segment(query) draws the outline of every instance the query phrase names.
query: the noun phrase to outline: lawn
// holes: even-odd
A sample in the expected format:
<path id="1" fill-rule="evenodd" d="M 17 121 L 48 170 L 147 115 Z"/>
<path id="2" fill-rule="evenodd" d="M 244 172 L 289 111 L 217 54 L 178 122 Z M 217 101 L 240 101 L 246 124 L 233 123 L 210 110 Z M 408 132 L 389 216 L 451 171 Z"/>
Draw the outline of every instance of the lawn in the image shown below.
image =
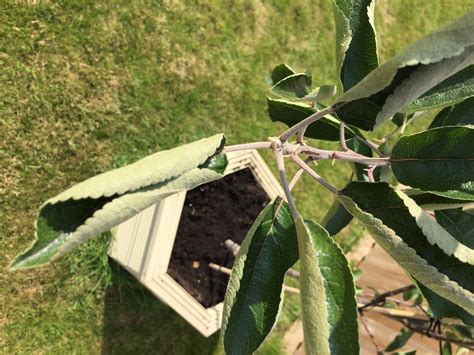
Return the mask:
<path id="1" fill-rule="evenodd" d="M 93 241 L 59 261 L 40 269 L 11 273 L 6 270 L 9 261 L 32 242 L 35 216 L 42 202 L 66 188 L 93 175 L 134 161 L 151 153 L 221 132 L 225 132 L 231 144 L 263 139 L 280 133 L 284 126 L 272 124 L 266 114 L 267 79 L 273 66 L 285 62 L 300 70 L 311 68 L 315 84 L 335 83 L 334 46 L 334 26 L 330 0 L 256 1 L 203 1 L 183 5 L 182 1 L 97 3 L 93 1 L 65 1 L 58 4 L 19 5 L 1 2 L 0 9 L 0 229 L 2 253 L 0 279 L 0 341 L 3 353 L 99 353 L 220 354 L 219 335 L 205 339 L 141 287 L 116 265 L 106 260 L 107 234 Z M 376 21 L 382 62 L 424 34 L 460 15 L 474 5 L 473 0 L 429 1 L 380 0 Z M 297 202 L 305 216 L 318 220 L 332 201 L 325 192 L 305 177 L 296 190 Z M 260 353 L 277 354 L 282 352 L 281 333 L 298 315 L 297 299 L 289 298 L 276 333 Z M 329 164 L 320 164 L 319 172 L 340 187 L 347 181 L 348 166 L 336 171 Z M 344 239 L 360 234 L 360 230 L 345 230 Z M 269 154 L 263 155 L 274 169 Z"/>

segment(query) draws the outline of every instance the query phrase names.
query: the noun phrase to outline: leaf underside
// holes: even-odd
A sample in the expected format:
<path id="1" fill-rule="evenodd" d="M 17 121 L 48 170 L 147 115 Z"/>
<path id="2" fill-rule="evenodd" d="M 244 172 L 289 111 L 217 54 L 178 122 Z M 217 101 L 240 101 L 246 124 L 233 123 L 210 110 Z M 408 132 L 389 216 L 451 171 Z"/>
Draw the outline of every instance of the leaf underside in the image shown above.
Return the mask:
<path id="1" fill-rule="evenodd" d="M 403 191 L 412 198 L 416 204 L 423 208 L 425 210 L 438 210 L 451 209 L 463 207 L 468 206 L 474 204 L 471 200 L 456 199 L 455 196 L 451 197 L 442 196 L 432 193 L 426 192 L 416 189 L 408 189 Z"/>
<path id="2" fill-rule="evenodd" d="M 429 304 L 430 309 L 432 313 L 435 318 L 440 319 L 447 317 L 452 318 L 457 318 L 463 321 L 466 325 L 474 326 L 474 316 L 461 307 L 445 298 L 439 295 L 431 290 L 415 279 L 414 279 L 423 296 Z"/>
<path id="3" fill-rule="evenodd" d="M 412 113 L 417 111 L 428 110 L 455 104 L 464 100 L 467 98 L 474 96 L 474 65 L 471 65 L 452 76 L 429 90 L 420 97 L 404 108 L 403 112 L 408 113 Z"/>
<path id="4" fill-rule="evenodd" d="M 227 161 L 224 155 L 214 155 L 224 146 L 224 135 L 220 134 L 166 151 L 156 153 L 127 166 L 98 175 L 78 184 L 49 200 L 41 207 L 36 224 L 35 242 L 27 251 L 17 257 L 10 266 L 12 270 L 38 266 L 63 255 L 75 247 L 130 218 L 145 208 L 176 192 L 187 190 L 222 177 Z"/>
<path id="5" fill-rule="evenodd" d="M 465 15 L 439 31 L 425 37 L 413 44 L 384 64 L 371 72 L 356 85 L 341 96 L 336 102 L 337 114 L 345 122 L 366 130 L 372 130 L 375 126 L 383 123 L 412 102 L 434 87 L 465 68 L 473 64 L 474 58 L 474 11 L 470 11 Z"/>
<path id="6" fill-rule="evenodd" d="M 453 255 L 462 262 L 474 265 L 474 251 L 470 245 L 466 244 L 460 239 L 455 237 L 446 230 L 429 215 L 425 212 L 406 194 L 399 190 L 394 190 L 398 196 L 403 202 L 404 205 L 408 210 L 411 216 L 415 219 L 416 223 L 431 244 L 435 244 L 448 255 Z"/>
<path id="7" fill-rule="evenodd" d="M 300 216 L 295 222 L 298 241 L 298 246 L 301 266 L 300 273 L 301 307 L 304 335 L 305 351 L 309 354 L 319 354 L 326 355 L 330 354 L 329 338 L 328 311 L 326 307 L 326 297 L 323 279 L 316 257 L 316 253 L 313 240 L 312 232 Z"/>
<path id="8" fill-rule="evenodd" d="M 444 228 L 454 237 L 460 242 L 469 247 L 474 249 L 474 215 L 464 211 L 461 209 L 453 209 L 449 210 L 445 210 L 435 211 L 435 215 L 436 219 L 440 225 Z"/>
<path id="9" fill-rule="evenodd" d="M 417 224 L 416 220 L 394 190 L 385 183 L 375 183 L 353 182 L 346 187 L 338 197 L 345 207 L 366 226 L 378 243 L 413 277 L 441 296 L 457 304 L 470 313 L 474 313 L 474 280 L 471 276 L 474 271 L 473 266 L 460 261 L 453 256 L 448 256 L 436 245 L 431 245 Z"/>
<path id="10" fill-rule="evenodd" d="M 300 279 L 302 312 L 305 337 L 305 349 L 307 354 L 358 354 L 359 350 L 355 290 L 353 279 L 348 263 L 342 251 L 332 239 L 324 228 L 310 221 L 303 221 L 301 216 L 296 222 L 299 252 L 301 256 L 301 274 Z"/>

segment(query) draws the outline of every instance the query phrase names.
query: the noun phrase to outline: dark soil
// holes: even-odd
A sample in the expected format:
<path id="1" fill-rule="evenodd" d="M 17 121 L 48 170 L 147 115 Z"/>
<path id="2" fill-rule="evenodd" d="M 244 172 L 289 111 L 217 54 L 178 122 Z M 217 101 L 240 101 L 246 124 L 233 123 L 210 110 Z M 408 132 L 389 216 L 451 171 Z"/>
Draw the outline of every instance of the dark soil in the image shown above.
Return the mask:
<path id="1" fill-rule="evenodd" d="M 213 270 L 208 267 L 209 262 L 231 268 L 235 257 L 224 247 L 224 240 L 229 239 L 240 244 L 256 218 L 263 208 L 269 201 L 268 196 L 255 179 L 250 169 L 244 169 L 229 175 L 219 180 L 198 187 L 188 192 L 186 198 L 168 270 L 169 274 L 200 303 L 206 308 L 217 304 L 223 301 L 228 280 L 228 276 L 218 271 Z"/>

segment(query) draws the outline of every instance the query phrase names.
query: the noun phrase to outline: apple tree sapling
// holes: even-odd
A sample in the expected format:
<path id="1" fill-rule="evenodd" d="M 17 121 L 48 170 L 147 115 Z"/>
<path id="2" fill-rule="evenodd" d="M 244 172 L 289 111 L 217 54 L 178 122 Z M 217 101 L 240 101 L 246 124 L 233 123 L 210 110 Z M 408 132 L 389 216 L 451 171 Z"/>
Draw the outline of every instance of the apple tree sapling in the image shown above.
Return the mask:
<path id="1" fill-rule="evenodd" d="M 36 240 L 29 250 L 18 256 L 11 264 L 12 269 L 29 268 L 44 264 L 63 255 L 81 243 L 110 229 L 167 196 L 223 177 L 227 152 L 249 149 L 267 149 L 273 151 L 284 193 L 265 207 L 252 226 L 239 250 L 228 284 L 223 315 L 223 340 L 227 354 L 251 354 L 259 347 L 276 322 L 283 297 L 283 280 L 287 272 L 296 262 L 300 262 L 300 292 L 306 353 L 311 354 L 359 354 L 357 315 L 394 295 L 388 292 L 380 299 L 361 306 L 357 304 L 353 274 L 344 254 L 332 237 L 355 218 L 366 227 L 376 241 L 409 275 L 430 306 L 430 318 L 458 318 L 468 326 L 474 326 L 474 215 L 472 210 L 474 194 L 474 10 L 439 30 L 419 40 L 379 67 L 374 20 L 375 0 L 332 0 L 336 21 L 337 87 L 326 85 L 313 88 L 310 73 L 298 73 L 285 64 L 277 66 L 271 74 L 271 96 L 267 100 L 269 117 L 289 127 L 278 136 L 262 141 L 228 146 L 223 133 L 166 151 L 156 153 L 130 165 L 98 175 L 74 186 L 47 201 L 41 206 L 36 224 Z M 320 224 L 307 220 L 298 211 L 291 190 L 304 172 L 334 195 L 334 203 Z M 341 190 L 319 175 L 313 163 L 322 160 L 338 160 L 350 162 L 354 170 L 350 182 Z M 442 108 L 429 127 L 411 135 L 404 134 L 406 128 L 423 112 Z M 395 129 L 376 142 L 369 140 L 361 131 L 373 131 L 390 121 Z M 441 342 L 454 343 L 468 347 L 474 345 L 459 338 L 448 338 L 430 328 L 425 331 Z M 340 142 L 337 150 L 322 149 L 316 145 L 320 140 Z M 296 164 L 298 171 L 290 182 L 285 169 L 288 163 Z M 411 292 L 415 286 L 410 286 L 396 292 Z M 417 331 L 413 325 L 405 324 L 411 332 Z M 408 338 L 405 329 L 400 338 Z"/>

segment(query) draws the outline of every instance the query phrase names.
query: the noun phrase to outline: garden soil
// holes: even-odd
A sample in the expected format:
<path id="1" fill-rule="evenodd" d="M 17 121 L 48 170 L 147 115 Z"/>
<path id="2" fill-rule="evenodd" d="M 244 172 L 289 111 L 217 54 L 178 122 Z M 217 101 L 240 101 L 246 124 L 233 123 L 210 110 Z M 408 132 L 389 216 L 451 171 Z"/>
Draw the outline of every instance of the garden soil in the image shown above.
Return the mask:
<path id="1" fill-rule="evenodd" d="M 223 301 L 228 280 L 228 275 L 209 268 L 209 263 L 214 263 L 229 268 L 233 267 L 234 255 L 225 248 L 224 241 L 229 238 L 240 245 L 247 232 L 260 212 L 269 201 L 268 196 L 255 179 L 250 169 L 244 169 L 228 175 L 222 179 L 200 186 L 188 192 L 186 198 L 168 270 L 169 274 L 200 303 L 206 308 L 217 304 Z"/>

